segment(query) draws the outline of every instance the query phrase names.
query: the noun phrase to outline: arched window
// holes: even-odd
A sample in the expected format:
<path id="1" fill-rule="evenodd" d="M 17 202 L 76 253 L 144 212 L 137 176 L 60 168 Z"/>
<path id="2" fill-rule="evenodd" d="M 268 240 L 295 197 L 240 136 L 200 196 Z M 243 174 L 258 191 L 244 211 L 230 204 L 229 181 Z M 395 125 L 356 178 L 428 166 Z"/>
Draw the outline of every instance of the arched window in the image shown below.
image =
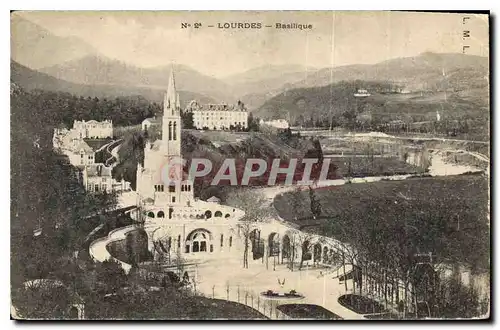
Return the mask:
<path id="1" fill-rule="evenodd" d="M 223 247 L 224 236 L 222 233 L 220 236 L 220 246 Z"/>
<path id="2" fill-rule="evenodd" d="M 180 248 L 181 240 L 181 235 L 178 235 L 177 242 L 177 247 Z"/>
<path id="3" fill-rule="evenodd" d="M 222 212 L 220 211 L 216 211 L 214 215 L 216 217 L 222 217 Z"/>
<path id="4" fill-rule="evenodd" d="M 233 246 L 232 245 L 232 236 L 230 236 L 229 239 L 229 247 Z"/>
<path id="5" fill-rule="evenodd" d="M 169 122 L 168 129 L 168 140 L 172 140 L 172 122 Z"/>
<path id="6" fill-rule="evenodd" d="M 153 212 L 149 212 L 148 215 L 148 217 L 152 218 L 156 217 L 155 216 Z"/>
<path id="7" fill-rule="evenodd" d="M 162 211 L 160 211 L 157 213 L 157 217 L 160 218 L 164 218 L 165 216 L 164 212 Z"/>
<path id="8" fill-rule="evenodd" d="M 177 130 L 177 125 L 175 121 L 173 124 L 173 140 L 176 140 Z"/>
<path id="9" fill-rule="evenodd" d="M 230 216 L 231 215 L 227 213 L 226 215 L 225 213 L 225 218 L 229 218 Z"/>

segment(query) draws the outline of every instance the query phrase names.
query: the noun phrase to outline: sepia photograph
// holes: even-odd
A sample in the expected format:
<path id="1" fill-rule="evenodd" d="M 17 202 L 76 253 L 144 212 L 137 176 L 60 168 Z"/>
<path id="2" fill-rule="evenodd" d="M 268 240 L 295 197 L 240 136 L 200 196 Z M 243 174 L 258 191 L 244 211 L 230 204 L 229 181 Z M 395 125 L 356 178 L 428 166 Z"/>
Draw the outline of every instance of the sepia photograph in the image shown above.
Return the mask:
<path id="1" fill-rule="evenodd" d="M 488 320 L 491 316 L 490 148 L 490 12 L 340 11 L 19 11 L 10 12 L 10 319 L 15 320 L 366 320 Z"/>

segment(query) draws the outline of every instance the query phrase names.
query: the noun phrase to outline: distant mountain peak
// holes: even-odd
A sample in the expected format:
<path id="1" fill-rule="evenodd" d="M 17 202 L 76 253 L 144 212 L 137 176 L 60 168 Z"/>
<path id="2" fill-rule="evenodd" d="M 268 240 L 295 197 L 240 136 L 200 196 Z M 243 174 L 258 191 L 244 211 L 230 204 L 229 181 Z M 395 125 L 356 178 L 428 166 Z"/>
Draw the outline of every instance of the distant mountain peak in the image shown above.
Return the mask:
<path id="1" fill-rule="evenodd" d="M 11 16 L 11 57 L 17 62 L 33 69 L 38 69 L 62 63 L 66 61 L 83 57 L 91 53 L 97 53 L 94 48 L 82 40 L 74 36 L 68 37 L 60 37 L 54 34 L 45 28 L 23 17 L 19 14 L 15 12 Z"/>

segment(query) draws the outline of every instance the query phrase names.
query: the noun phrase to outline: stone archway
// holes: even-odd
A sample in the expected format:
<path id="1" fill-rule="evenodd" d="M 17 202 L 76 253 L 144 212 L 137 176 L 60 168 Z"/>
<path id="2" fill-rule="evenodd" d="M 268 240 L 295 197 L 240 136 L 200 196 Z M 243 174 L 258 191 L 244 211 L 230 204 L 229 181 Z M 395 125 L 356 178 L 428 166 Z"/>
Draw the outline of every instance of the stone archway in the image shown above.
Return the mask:
<path id="1" fill-rule="evenodd" d="M 311 244 L 309 240 L 305 240 L 307 241 L 304 241 L 301 247 L 302 249 L 302 256 L 301 261 L 307 261 L 312 259 L 311 246 Z"/>
<path id="2" fill-rule="evenodd" d="M 185 253 L 200 253 L 213 252 L 213 244 L 212 242 L 213 238 L 211 232 L 203 228 L 198 229 L 194 230 L 187 236 L 185 244 Z"/>
<path id="3" fill-rule="evenodd" d="M 261 232 L 259 229 L 255 229 L 250 232 L 249 237 L 249 241 L 250 239 L 252 249 L 251 249 L 253 256 L 253 260 L 259 259 L 264 257 L 264 240 L 261 239 Z"/>
<path id="4" fill-rule="evenodd" d="M 328 252 L 328 247 L 325 246 L 323 249 L 323 262 L 324 264 L 328 264 L 329 262 Z"/>
<path id="5" fill-rule="evenodd" d="M 280 252 L 280 238 L 278 233 L 274 232 L 272 232 L 268 237 L 269 256 L 279 256 Z"/>
<path id="6" fill-rule="evenodd" d="M 320 243 L 316 243 L 313 247 L 313 260 L 316 264 L 317 263 L 321 262 L 322 256 L 322 248 Z"/>
<path id="7" fill-rule="evenodd" d="M 206 210 L 204 214 L 206 219 L 210 219 L 212 216 L 212 212 L 210 210 Z"/>
<path id="8" fill-rule="evenodd" d="M 292 251 L 291 240 L 289 236 L 285 234 L 283 237 L 282 244 L 282 261 L 283 263 L 284 259 L 291 260 L 292 256 Z"/>
<path id="9" fill-rule="evenodd" d="M 148 214 L 148 217 L 153 218 L 155 218 L 155 216 L 154 212 L 150 211 L 152 212 L 148 212 L 147 216 Z"/>
<path id="10" fill-rule="evenodd" d="M 221 211 L 217 211 L 214 213 L 214 217 L 222 217 L 222 212 Z"/>
<path id="11" fill-rule="evenodd" d="M 157 217 L 160 218 L 164 218 L 165 217 L 165 213 L 163 211 L 159 211 L 157 214 Z"/>
<path id="12" fill-rule="evenodd" d="M 77 307 L 75 306 L 71 306 L 70 310 L 69 308 L 68 318 L 71 319 L 79 319 L 79 311 Z"/>

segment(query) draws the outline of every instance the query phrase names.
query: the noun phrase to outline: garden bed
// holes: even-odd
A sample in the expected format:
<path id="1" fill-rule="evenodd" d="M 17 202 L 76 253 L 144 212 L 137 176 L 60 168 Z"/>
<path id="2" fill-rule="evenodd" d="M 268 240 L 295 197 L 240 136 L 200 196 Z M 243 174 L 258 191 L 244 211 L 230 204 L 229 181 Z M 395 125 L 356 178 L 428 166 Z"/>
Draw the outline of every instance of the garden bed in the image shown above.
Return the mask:
<path id="1" fill-rule="evenodd" d="M 306 319 L 329 320 L 342 320 L 341 317 L 318 305 L 308 304 L 286 304 L 275 307 L 280 311 L 285 314 L 294 319 Z"/>
<path id="2" fill-rule="evenodd" d="M 264 292 L 261 293 L 261 296 L 270 299 L 303 299 L 304 297 L 303 295 L 299 294 L 293 290 L 292 291 L 283 293 L 279 292 L 275 292 L 271 290 Z"/>
<path id="3" fill-rule="evenodd" d="M 359 314 L 368 314 L 381 313 L 385 311 L 384 307 L 381 304 L 370 298 L 358 295 L 351 294 L 347 294 L 339 297 L 338 302 L 343 306 Z"/>

